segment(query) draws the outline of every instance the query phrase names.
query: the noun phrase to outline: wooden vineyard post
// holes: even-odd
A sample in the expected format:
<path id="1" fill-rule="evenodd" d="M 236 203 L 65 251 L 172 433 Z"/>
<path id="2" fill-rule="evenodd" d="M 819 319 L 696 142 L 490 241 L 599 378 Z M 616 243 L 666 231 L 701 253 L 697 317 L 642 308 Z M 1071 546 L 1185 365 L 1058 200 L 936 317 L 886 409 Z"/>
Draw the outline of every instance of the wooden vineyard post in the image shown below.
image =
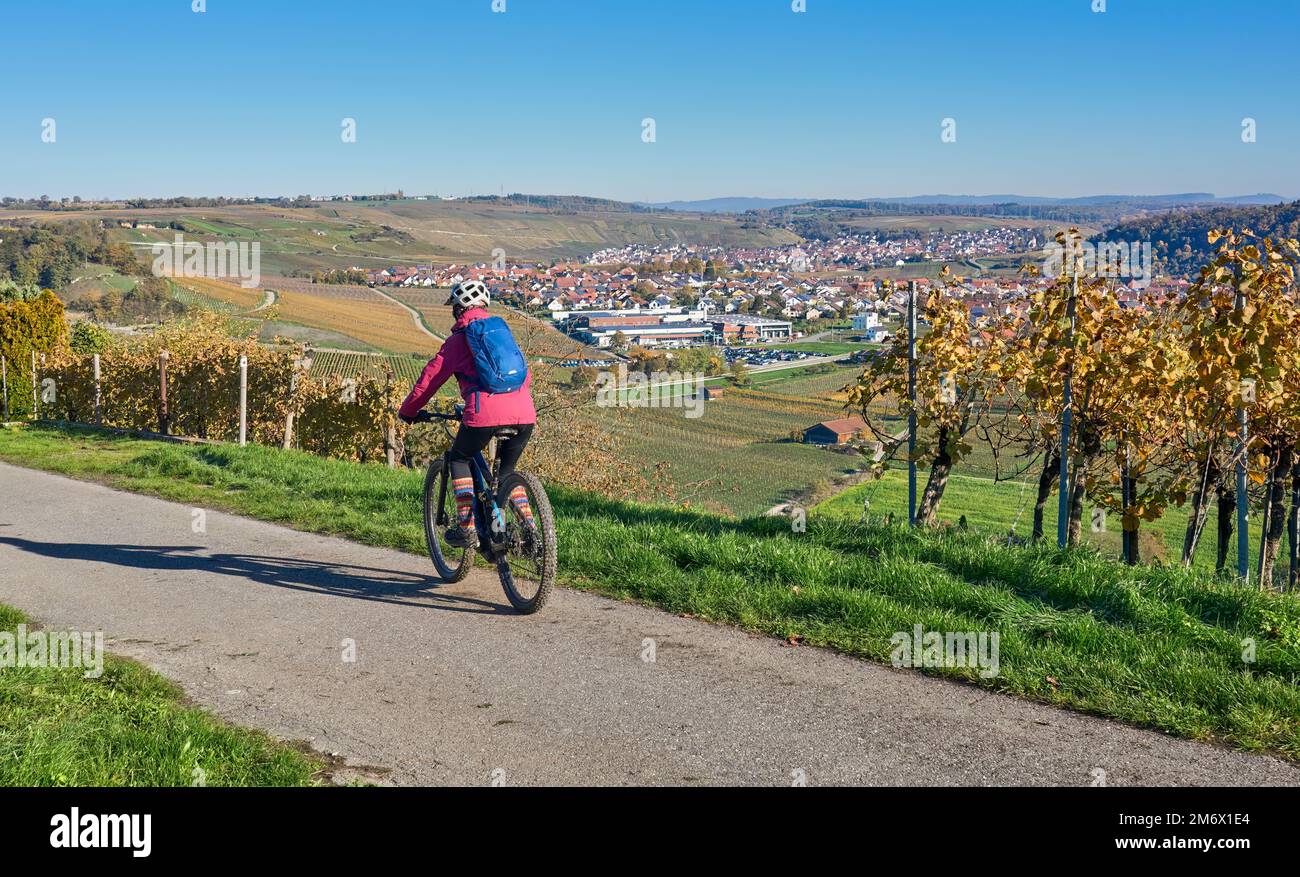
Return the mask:
<path id="1" fill-rule="evenodd" d="M 242 447 L 247 445 L 247 382 L 248 364 L 247 355 L 241 354 L 239 360 L 240 384 L 239 438 L 239 445 Z"/>
<path id="2" fill-rule="evenodd" d="M 8 387 L 7 384 L 7 361 L 4 356 L 0 356 L 0 384 L 2 384 L 3 398 L 3 407 L 4 419 L 7 423 L 9 419 Z"/>
<path id="3" fill-rule="evenodd" d="M 385 414 L 385 422 L 384 445 L 387 464 L 390 469 L 396 467 L 397 457 L 397 434 L 395 413 L 392 409 L 392 375 L 390 372 L 384 384 Z"/>
<path id="4" fill-rule="evenodd" d="M 288 408 L 285 421 L 285 427 L 282 446 L 286 451 L 292 447 L 297 395 L 300 374 L 310 368 L 312 361 L 309 351 L 295 361 L 290 381 Z"/>
<path id="5" fill-rule="evenodd" d="M 168 401 L 168 368 L 169 352 L 165 350 L 160 352 L 159 357 L 160 391 L 159 414 L 159 432 L 164 435 L 168 435 L 170 428 L 170 415 Z"/>
<path id="6" fill-rule="evenodd" d="M 92 357 L 94 388 L 94 408 L 95 422 L 97 426 L 102 425 L 101 365 L 99 353 L 94 353 Z"/>

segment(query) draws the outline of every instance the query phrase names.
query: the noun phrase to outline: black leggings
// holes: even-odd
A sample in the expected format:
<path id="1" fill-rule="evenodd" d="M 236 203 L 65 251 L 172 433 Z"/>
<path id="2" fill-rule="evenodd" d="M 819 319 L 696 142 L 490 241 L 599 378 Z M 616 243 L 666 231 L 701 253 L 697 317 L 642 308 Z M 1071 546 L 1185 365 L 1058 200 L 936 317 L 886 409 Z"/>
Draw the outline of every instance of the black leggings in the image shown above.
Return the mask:
<path id="1" fill-rule="evenodd" d="M 505 427 L 472 427 L 461 424 L 448 454 L 451 467 L 451 473 L 454 478 L 472 478 L 470 461 L 474 456 L 484 450 L 496 431 Z M 509 426 L 518 433 L 498 443 L 497 456 L 499 463 L 499 476 L 503 477 L 514 470 L 533 432 L 534 424 Z"/>

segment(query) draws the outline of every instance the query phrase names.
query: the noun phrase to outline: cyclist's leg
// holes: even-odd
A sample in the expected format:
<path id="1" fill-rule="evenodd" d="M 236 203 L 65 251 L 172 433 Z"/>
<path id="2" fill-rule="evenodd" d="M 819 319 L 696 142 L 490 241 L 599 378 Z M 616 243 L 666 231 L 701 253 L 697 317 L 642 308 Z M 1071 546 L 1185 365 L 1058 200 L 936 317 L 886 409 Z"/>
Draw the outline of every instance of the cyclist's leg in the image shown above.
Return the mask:
<path id="1" fill-rule="evenodd" d="M 457 524 L 464 530 L 472 529 L 473 501 L 474 485 L 470 460 L 484 449 L 491 438 L 493 430 L 489 428 L 478 428 L 461 425 L 448 453 L 453 488 L 457 511 Z"/>
<path id="2" fill-rule="evenodd" d="M 512 427 L 517 430 L 517 434 L 499 443 L 497 450 L 497 458 L 499 462 L 499 476 L 503 477 L 513 472 L 533 433 L 534 424 L 528 424 Z"/>
<path id="3" fill-rule="evenodd" d="M 500 464 L 500 477 L 504 477 L 514 471 L 519 460 L 531 436 L 534 426 L 529 424 L 516 427 L 518 434 L 501 443 L 498 449 L 498 457 Z M 526 492 L 522 486 L 517 486 L 512 490 L 509 500 L 519 518 L 526 523 L 533 523 L 533 514 Z"/>

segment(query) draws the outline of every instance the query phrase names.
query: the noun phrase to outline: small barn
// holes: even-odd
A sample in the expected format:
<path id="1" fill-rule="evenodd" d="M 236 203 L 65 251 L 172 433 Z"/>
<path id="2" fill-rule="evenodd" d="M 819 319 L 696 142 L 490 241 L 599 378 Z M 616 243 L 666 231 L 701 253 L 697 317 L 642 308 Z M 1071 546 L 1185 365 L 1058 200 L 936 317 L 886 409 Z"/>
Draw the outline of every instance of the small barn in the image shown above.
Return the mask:
<path id="1" fill-rule="evenodd" d="M 822 422 L 809 427 L 803 431 L 803 441 L 808 444 L 825 445 L 838 445 L 845 444 L 867 428 L 866 423 L 859 417 L 855 416 Z"/>

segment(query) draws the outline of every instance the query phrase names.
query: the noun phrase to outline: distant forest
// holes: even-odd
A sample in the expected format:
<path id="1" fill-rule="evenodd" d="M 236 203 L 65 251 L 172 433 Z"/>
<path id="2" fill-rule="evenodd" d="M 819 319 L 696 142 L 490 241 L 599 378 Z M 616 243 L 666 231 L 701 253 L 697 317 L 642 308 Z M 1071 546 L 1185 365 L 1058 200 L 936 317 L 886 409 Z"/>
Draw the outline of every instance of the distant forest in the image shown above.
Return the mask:
<path id="1" fill-rule="evenodd" d="M 1152 241 L 1154 255 L 1163 262 L 1168 273 L 1176 275 L 1191 275 L 1206 263 L 1215 248 L 1208 243 L 1208 232 L 1213 229 L 1231 227 L 1274 237 L 1300 238 L 1300 200 L 1286 204 L 1245 207 L 1216 207 L 1204 209 L 1175 211 L 1124 221 L 1094 239 L 1113 241 Z"/>
<path id="2" fill-rule="evenodd" d="M 103 229 L 90 221 L 58 224 L 16 223 L 0 225 L 0 279 L 10 279 L 20 286 L 35 285 L 58 292 L 66 288 L 82 265 L 88 261 L 110 266 L 124 274 L 144 275 L 146 267 L 136 259 L 128 245 L 109 241 Z"/>
<path id="3" fill-rule="evenodd" d="M 1141 209 L 1126 201 L 1101 204 L 1028 204 L 1016 202 L 987 204 L 918 203 L 876 200 L 823 200 L 750 212 L 746 215 L 764 224 L 784 226 L 806 238 L 815 239 L 829 239 L 849 231 L 853 220 L 874 216 L 958 216 L 1024 218 L 1079 224 L 1110 224 Z"/>

